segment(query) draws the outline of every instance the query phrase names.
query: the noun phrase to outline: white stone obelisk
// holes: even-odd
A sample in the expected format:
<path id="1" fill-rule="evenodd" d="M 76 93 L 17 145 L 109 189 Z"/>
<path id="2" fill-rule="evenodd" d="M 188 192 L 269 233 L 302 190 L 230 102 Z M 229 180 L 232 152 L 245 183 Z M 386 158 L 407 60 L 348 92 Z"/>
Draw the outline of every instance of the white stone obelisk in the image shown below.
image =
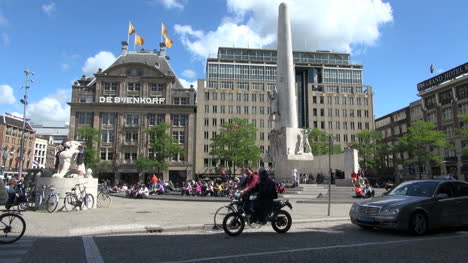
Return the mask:
<path id="1" fill-rule="evenodd" d="M 279 7 L 278 26 L 277 53 L 277 79 L 276 83 L 277 91 L 275 92 L 271 101 L 275 122 L 275 129 L 270 132 L 270 150 L 267 154 L 267 160 L 275 163 L 275 176 L 277 180 L 291 180 L 290 171 L 295 168 L 300 173 L 305 173 L 307 168 L 313 159 L 313 155 L 308 140 L 308 134 L 305 129 L 298 128 L 298 115 L 293 58 L 290 21 L 288 11 L 287 3 L 281 3 Z"/>
<path id="2" fill-rule="evenodd" d="M 278 93 L 278 109 L 281 114 L 279 117 L 279 122 L 277 128 L 285 127 L 294 128 L 298 128 L 297 101 L 295 82 L 295 77 L 293 59 L 293 55 L 291 35 L 290 20 L 286 3 L 281 3 L 279 7 L 277 42 L 277 81 L 276 81 Z"/>

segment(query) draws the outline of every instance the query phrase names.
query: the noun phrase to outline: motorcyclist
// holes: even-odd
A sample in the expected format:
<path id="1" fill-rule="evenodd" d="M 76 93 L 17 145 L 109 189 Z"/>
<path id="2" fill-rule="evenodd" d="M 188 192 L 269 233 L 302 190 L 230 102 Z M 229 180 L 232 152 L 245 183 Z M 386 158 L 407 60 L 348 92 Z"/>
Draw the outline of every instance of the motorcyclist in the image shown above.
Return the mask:
<path id="1" fill-rule="evenodd" d="M 270 178 L 268 168 L 261 167 L 259 171 L 260 182 L 258 183 L 253 191 L 257 193 L 257 196 L 255 206 L 255 219 L 260 222 L 265 223 L 268 215 L 272 210 L 273 203 L 273 199 L 277 199 L 277 193 L 274 181 Z"/>
<path id="2" fill-rule="evenodd" d="M 249 200 L 248 202 L 247 207 L 249 211 L 252 215 L 253 214 L 255 206 L 255 200 L 250 200 L 250 196 L 253 192 L 254 189 L 259 182 L 259 177 L 257 173 L 253 171 L 250 167 L 247 167 L 246 170 L 247 176 L 245 180 L 239 185 L 239 189 L 241 189 L 239 193 L 242 199 L 248 198 L 247 200 Z"/>

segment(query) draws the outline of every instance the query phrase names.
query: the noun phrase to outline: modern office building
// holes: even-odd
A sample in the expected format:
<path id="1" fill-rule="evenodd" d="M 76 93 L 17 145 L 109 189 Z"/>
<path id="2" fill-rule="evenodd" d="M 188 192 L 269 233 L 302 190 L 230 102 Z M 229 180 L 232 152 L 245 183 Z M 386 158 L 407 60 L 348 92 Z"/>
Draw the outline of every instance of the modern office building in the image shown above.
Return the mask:
<path id="1" fill-rule="evenodd" d="M 222 124 L 235 118 L 248 119 L 257 129 L 256 139 L 258 145 L 265 154 L 269 149 L 269 143 L 268 134 L 273 128 L 274 123 L 271 118 L 270 98 L 276 88 L 277 71 L 276 66 L 277 59 L 276 50 L 233 48 L 219 47 L 217 57 L 207 58 L 206 71 L 206 79 L 198 81 L 197 121 L 195 169 L 197 174 L 213 173 L 216 167 L 227 165 L 217 163 L 209 154 L 211 140 L 219 131 Z M 299 128 L 317 128 L 335 137 L 335 142 L 339 143 L 343 148 L 356 140 L 355 134 L 363 130 L 374 129 L 373 97 L 372 88 L 367 85 L 363 85 L 363 66 L 351 63 L 350 54 L 321 51 L 312 52 L 304 51 L 294 51 L 293 55 L 295 64 L 298 119 Z M 267 165 L 262 161 L 258 165 Z"/>
<path id="2" fill-rule="evenodd" d="M 1 168 L 5 171 L 17 171 L 20 164 L 20 157 L 21 139 L 23 127 L 23 118 L 15 116 L 11 114 L 5 113 L 4 115 L 0 115 L 0 149 L 2 153 L 0 161 L 1 163 Z M 33 153 L 35 137 L 34 131 L 27 120 L 25 126 L 25 135 L 24 133 L 25 142 L 24 147 L 23 169 L 32 168 Z"/>
<path id="3" fill-rule="evenodd" d="M 42 121 L 39 123 L 34 123 L 32 120 L 31 125 L 33 129 L 34 129 L 36 134 L 38 134 L 42 136 L 46 136 L 48 140 L 49 139 L 52 138 L 52 142 L 53 144 L 58 145 L 68 138 L 69 130 L 69 126 L 63 122 L 53 121 Z"/>
<path id="4" fill-rule="evenodd" d="M 122 180 L 130 184 L 138 182 L 146 182 L 148 177 L 158 171 L 139 169 L 136 165 L 137 158 L 154 156 L 155 152 L 150 148 L 148 136 L 144 133 L 146 129 L 163 122 L 170 124 L 170 133 L 185 150 L 185 154 L 174 156 L 169 164 L 169 171 L 159 175 L 166 180 L 180 181 L 193 176 L 194 160 L 195 123 L 196 119 L 195 92 L 193 88 L 183 88 L 169 63 L 169 57 L 165 55 L 165 47 L 162 43 L 160 51 L 139 50 L 135 51 L 128 51 L 128 44 L 124 41 L 122 45 L 122 53 L 111 66 L 104 70 L 99 69 L 92 77 L 83 77 L 75 82 L 72 87 L 71 113 L 69 138 L 77 139 L 77 130 L 84 126 L 90 126 L 101 131 L 101 139 L 98 146 L 100 159 L 111 163 L 111 167 L 98 172 L 99 177 L 117 181 Z"/>

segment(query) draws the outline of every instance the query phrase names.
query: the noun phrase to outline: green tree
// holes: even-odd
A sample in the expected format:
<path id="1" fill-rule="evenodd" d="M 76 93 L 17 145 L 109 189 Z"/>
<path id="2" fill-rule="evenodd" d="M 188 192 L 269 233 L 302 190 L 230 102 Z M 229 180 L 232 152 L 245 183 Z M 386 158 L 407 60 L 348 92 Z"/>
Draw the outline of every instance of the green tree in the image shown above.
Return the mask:
<path id="1" fill-rule="evenodd" d="M 260 152 L 260 148 L 255 143 L 255 138 L 256 128 L 246 120 L 239 119 L 235 118 L 231 123 L 225 123 L 222 127 L 219 134 L 212 139 L 210 155 L 219 160 L 224 160 L 233 164 L 235 172 L 236 165 L 245 165 L 249 163 L 252 164 L 257 162 L 261 159 Z"/>
<path id="2" fill-rule="evenodd" d="M 419 120 L 411 123 L 411 125 L 408 129 L 408 133 L 399 138 L 396 148 L 400 151 L 404 151 L 408 152 L 409 156 L 416 159 L 416 162 L 420 168 L 424 162 L 433 161 L 439 163 L 441 162 L 441 155 L 436 151 L 432 150 L 436 148 L 451 148 L 451 146 L 443 132 L 436 130 L 436 126 L 432 123 Z"/>
<path id="3" fill-rule="evenodd" d="M 149 145 L 153 152 L 153 156 L 145 157 L 142 156 L 138 158 L 137 163 L 137 167 L 141 169 L 154 168 L 158 170 L 158 174 L 162 171 L 166 171 L 168 168 L 168 164 L 167 159 L 173 157 L 176 153 L 184 157 L 184 148 L 178 144 L 178 140 L 166 132 L 170 126 L 166 123 L 162 123 L 152 127 L 145 130 L 145 134 L 149 135 Z"/>
<path id="4" fill-rule="evenodd" d="M 91 168 L 95 168 L 97 163 L 98 163 L 98 156 L 96 148 L 97 144 L 100 140 L 100 131 L 89 126 L 83 126 L 77 130 L 77 135 L 84 143 L 84 162 L 86 166 Z"/>
<path id="5" fill-rule="evenodd" d="M 315 128 L 311 130 L 310 131 L 308 138 L 310 146 L 311 146 L 312 152 L 315 155 L 327 155 L 329 152 L 329 135 L 326 133 Z M 333 144 L 332 154 L 337 154 L 342 153 L 341 146 L 338 144 Z"/>
<path id="6" fill-rule="evenodd" d="M 360 159 L 360 166 L 365 169 L 374 168 L 378 167 L 380 162 L 379 161 L 379 156 L 381 156 L 385 146 L 382 142 L 382 136 L 380 132 L 373 130 L 365 130 L 356 134 L 357 141 L 353 143 L 349 144 L 350 147 L 358 150 Z"/>
<path id="7" fill-rule="evenodd" d="M 468 125 L 463 125 L 463 127 L 461 128 L 456 129 L 456 133 L 461 136 L 465 139 L 467 139 L 468 137 L 468 127 L 467 129 Z M 463 123 L 464 124 L 468 124 L 468 114 L 460 114 L 462 115 L 458 115 L 458 117 Z M 468 155 L 468 148 L 463 148 L 463 154 Z"/>

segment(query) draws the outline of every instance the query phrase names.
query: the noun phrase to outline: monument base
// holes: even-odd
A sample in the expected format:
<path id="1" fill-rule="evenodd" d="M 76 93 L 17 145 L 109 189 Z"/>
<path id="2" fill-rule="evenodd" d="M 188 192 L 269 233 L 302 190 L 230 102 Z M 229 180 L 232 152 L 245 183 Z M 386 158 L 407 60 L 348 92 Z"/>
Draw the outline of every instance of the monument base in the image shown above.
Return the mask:
<path id="1" fill-rule="evenodd" d="M 292 182 L 292 170 L 293 168 L 297 169 L 297 180 L 299 180 L 300 173 L 301 174 L 305 173 L 310 174 L 308 173 L 312 172 L 310 168 L 313 161 L 314 160 L 292 160 L 285 159 L 281 160 L 276 160 L 275 165 L 275 181 L 281 183 L 284 181 L 287 181 Z"/>
<path id="2" fill-rule="evenodd" d="M 94 209 L 96 206 L 96 202 L 98 190 L 98 178 L 63 178 L 43 177 L 39 177 L 35 179 L 36 187 L 36 191 L 42 191 L 41 185 L 46 185 L 48 186 L 45 192 L 46 200 L 43 200 L 42 204 L 38 209 L 44 209 L 47 198 L 50 191 L 49 186 L 53 185 L 56 193 L 59 193 L 59 202 L 58 209 L 61 209 L 63 207 L 65 194 L 67 192 L 71 192 L 71 189 L 75 187 L 77 183 L 78 184 L 83 184 L 86 188 L 86 192 L 93 195 L 94 199 Z M 83 186 L 80 187 L 83 189 Z"/>

